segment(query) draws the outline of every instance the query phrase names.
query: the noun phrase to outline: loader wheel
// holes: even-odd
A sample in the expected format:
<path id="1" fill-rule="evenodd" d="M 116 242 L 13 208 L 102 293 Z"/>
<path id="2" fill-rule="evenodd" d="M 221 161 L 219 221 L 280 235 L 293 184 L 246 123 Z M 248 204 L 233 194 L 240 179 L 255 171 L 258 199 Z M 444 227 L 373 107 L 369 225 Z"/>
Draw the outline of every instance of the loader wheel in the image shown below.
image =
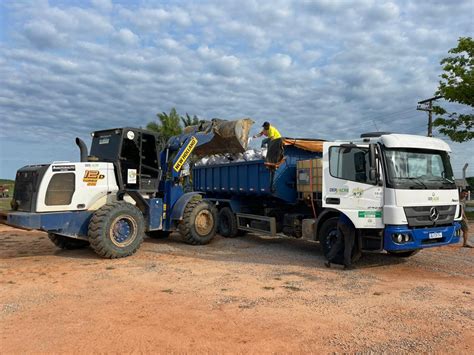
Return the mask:
<path id="1" fill-rule="evenodd" d="M 146 235 L 151 238 L 154 239 L 164 239 L 168 238 L 171 233 L 171 231 L 166 231 L 158 230 L 156 231 L 152 231 L 146 232 Z"/>
<path id="2" fill-rule="evenodd" d="M 48 238 L 59 248 L 67 250 L 71 250 L 84 248 L 88 246 L 89 246 L 89 242 L 84 240 L 76 239 L 52 233 L 48 233 Z"/>
<path id="3" fill-rule="evenodd" d="M 216 233 L 217 225 L 217 215 L 215 207 L 210 203 L 203 201 L 199 198 L 193 198 L 188 203 L 185 208 L 182 221 L 178 227 L 184 241 L 189 244 L 200 245 L 208 244 L 212 240 Z"/>
<path id="4" fill-rule="evenodd" d="M 233 238 L 239 235 L 239 231 L 237 227 L 237 219 L 235 215 L 229 207 L 223 207 L 218 214 L 218 230 L 220 235 L 227 238 Z"/>
<path id="5" fill-rule="evenodd" d="M 121 201 L 112 203 L 105 205 L 95 212 L 90 221 L 88 234 L 91 246 L 98 255 L 105 258 L 119 258 L 128 256 L 134 254 L 139 248 L 143 241 L 145 225 L 143 216 L 140 210 L 132 204 Z"/>

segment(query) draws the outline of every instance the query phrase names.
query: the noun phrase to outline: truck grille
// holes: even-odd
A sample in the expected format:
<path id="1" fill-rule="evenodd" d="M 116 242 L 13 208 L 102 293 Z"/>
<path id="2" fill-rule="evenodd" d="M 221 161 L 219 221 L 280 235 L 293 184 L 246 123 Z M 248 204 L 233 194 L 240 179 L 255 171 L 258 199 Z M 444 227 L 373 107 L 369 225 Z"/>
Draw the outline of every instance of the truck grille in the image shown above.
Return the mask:
<path id="1" fill-rule="evenodd" d="M 456 210 L 456 205 L 445 205 L 443 206 L 429 206 L 409 207 L 405 207 L 404 210 L 410 227 L 415 227 L 436 226 L 447 225 L 452 223 L 454 219 Z"/>

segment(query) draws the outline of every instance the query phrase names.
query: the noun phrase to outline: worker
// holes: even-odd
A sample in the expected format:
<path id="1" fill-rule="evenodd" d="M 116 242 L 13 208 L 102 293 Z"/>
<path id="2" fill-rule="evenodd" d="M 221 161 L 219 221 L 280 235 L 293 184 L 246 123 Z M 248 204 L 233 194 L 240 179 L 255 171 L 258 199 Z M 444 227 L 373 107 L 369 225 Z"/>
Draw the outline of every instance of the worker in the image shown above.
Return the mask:
<path id="1" fill-rule="evenodd" d="M 281 135 L 279 131 L 273 126 L 268 122 L 264 122 L 263 126 L 262 124 L 263 130 L 258 134 L 253 136 L 253 138 L 262 137 L 260 136 L 264 135 L 268 138 L 263 139 L 261 146 L 262 147 L 267 146 L 270 141 L 276 139 L 281 138 Z"/>
<path id="2" fill-rule="evenodd" d="M 470 248 L 474 247 L 469 243 L 469 229 L 468 220 L 466 214 L 466 202 L 468 194 L 468 190 L 464 190 L 460 192 L 460 204 L 462 208 L 462 214 L 461 227 L 463 239 L 463 247 L 467 247 Z"/>
<path id="3" fill-rule="evenodd" d="M 352 250 L 354 245 L 355 239 L 355 229 L 354 225 L 350 219 L 343 213 L 341 213 L 338 220 L 337 227 L 337 238 L 335 243 L 330 250 L 327 256 L 327 262 L 325 262 L 325 266 L 329 268 L 331 267 L 331 263 L 333 263 L 339 253 L 344 249 L 344 257 L 343 261 L 344 269 L 348 270 L 353 269 L 352 262 Z"/>

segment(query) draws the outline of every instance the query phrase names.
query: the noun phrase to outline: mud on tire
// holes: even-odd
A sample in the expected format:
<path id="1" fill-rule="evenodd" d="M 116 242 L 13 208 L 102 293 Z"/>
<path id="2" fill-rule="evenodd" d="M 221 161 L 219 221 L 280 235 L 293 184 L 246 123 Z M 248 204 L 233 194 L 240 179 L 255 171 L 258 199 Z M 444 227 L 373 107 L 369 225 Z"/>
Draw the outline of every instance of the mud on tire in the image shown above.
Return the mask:
<path id="1" fill-rule="evenodd" d="M 195 245 L 202 245 L 207 244 L 212 240 L 216 233 L 217 225 L 217 211 L 213 204 L 204 201 L 199 197 L 193 197 L 187 204 L 184 210 L 183 219 L 178 227 L 184 242 Z"/>
<path id="2" fill-rule="evenodd" d="M 48 233 L 48 238 L 59 248 L 66 250 L 71 250 L 84 248 L 88 246 L 89 246 L 89 242 L 84 240 L 67 237 L 53 233 Z"/>
<path id="3" fill-rule="evenodd" d="M 143 215 L 139 209 L 133 205 L 122 201 L 111 203 L 105 205 L 95 212 L 90 221 L 88 234 L 91 246 L 98 255 L 105 258 L 119 258 L 128 256 L 134 254 L 139 248 L 143 241 L 145 226 Z"/>

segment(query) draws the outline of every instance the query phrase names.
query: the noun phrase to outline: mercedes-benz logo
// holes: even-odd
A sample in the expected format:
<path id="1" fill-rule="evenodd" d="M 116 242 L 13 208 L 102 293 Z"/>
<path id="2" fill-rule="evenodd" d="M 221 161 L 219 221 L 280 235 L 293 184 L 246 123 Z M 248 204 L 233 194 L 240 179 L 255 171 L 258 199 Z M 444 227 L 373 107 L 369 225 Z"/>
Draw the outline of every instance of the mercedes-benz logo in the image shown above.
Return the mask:
<path id="1" fill-rule="evenodd" d="M 439 216 L 439 210 L 438 212 L 437 208 L 433 207 L 430 209 L 430 213 L 429 216 L 430 220 L 434 222 L 438 220 Z"/>

